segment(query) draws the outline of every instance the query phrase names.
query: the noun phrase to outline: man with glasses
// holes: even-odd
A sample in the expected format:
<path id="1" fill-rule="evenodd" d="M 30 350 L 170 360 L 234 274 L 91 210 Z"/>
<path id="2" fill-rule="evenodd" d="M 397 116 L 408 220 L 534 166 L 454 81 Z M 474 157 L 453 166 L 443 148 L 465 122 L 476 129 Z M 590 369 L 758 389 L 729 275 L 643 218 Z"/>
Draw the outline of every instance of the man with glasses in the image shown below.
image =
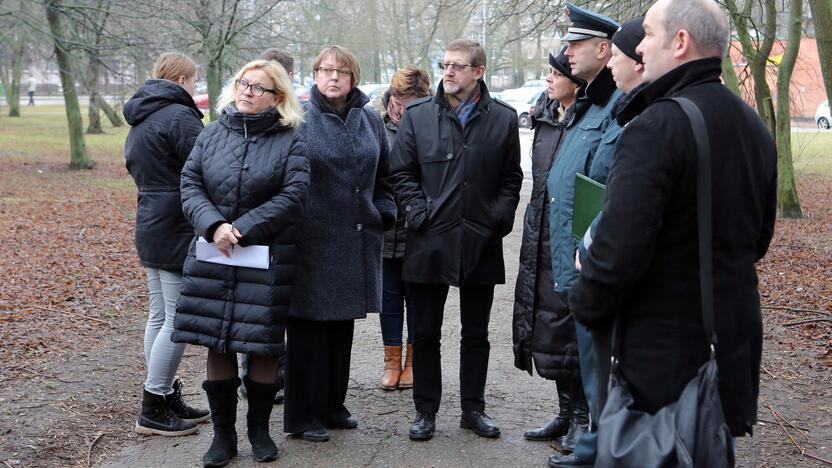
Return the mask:
<path id="1" fill-rule="evenodd" d="M 414 320 L 414 402 L 418 415 L 409 432 L 411 440 L 429 440 L 433 435 L 442 393 L 440 343 L 445 301 L 450 286 L 459 287 L 461 329 L 460 374 L 461 426 L 483 437 L 498 437 L 501 431 L 485 413 L 484 391 L 489 356 L 488 325 L 495 284 L 505 283 L 502 238 L 512 230 L 523 174 L 520 165 L 520 149 L 517 114 L 511 107 L 490 97 L 484 80 L 486 57 L 483 47 L 475 41 L 460 39 L 448 44 L 441 64 L 444 74 L 435 96 L 423 98 L 409 105 L 400 124 L 392 154 L 391 175 L 399 205 L 404 210 L 409 229 L 402 273 L 403 280 L 409 283 Z"/>

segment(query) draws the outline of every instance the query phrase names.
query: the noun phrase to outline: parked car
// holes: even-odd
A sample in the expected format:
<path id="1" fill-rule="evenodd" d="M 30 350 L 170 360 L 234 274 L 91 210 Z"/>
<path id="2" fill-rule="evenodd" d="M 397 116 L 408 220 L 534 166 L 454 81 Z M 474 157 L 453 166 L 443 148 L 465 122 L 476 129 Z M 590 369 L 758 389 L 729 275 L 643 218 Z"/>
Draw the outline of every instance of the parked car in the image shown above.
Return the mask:
<path id="1" fill-rule="evenodd" d="M 822 129 L 830 129 L 832 126 L 832 117 L 830 114 L 830 110 L 829 101 L 827 100 L 818 106 L 815 116 L 815 120 L 818 127 Z"/>
<path id="2" fill-rule="evenodd" d="M 543 87 L 547 86 L 547 84 L 546 80 L 529 80 L 524 83 L 522 87 Z"/>
<path id="3" fill-rule="evenodd" d="M 525 86 L 520 88 L 505 90 L 500 93 L 500 99 L 514 107 L 518 115 L 518 125 L 522 128 L 530 128 L 531 124 L 531 110 L 536 102 L 541 93 L 546 91 L 546 86 L 528 87 Z"/>
<path id="4" fill-rule="evenodd" d="M 305 102 L 309 101 L 310 97 L 310 86 L 296 85 L 295 84 L 294 89 L 297 97 L 301 104 L 305 103 Z"/>
<path id="5" fill-rule="evenodd" d="M 383 84 L 368 83 L 357 86 L 363 92 L 369 97 L 371 102 L 375 100 L 377 97 L 381 97 L 384 93 L 389 87 L 389 84 Z"/>
<path id="6" fill-rule="evenodd" d="M 197 106 L 200 110 L 205 111 L 209 109 L 209 96 L 206 89 L 206 93 L 202 94 L 197 94 L 193 96 L 194 101 Z"/>

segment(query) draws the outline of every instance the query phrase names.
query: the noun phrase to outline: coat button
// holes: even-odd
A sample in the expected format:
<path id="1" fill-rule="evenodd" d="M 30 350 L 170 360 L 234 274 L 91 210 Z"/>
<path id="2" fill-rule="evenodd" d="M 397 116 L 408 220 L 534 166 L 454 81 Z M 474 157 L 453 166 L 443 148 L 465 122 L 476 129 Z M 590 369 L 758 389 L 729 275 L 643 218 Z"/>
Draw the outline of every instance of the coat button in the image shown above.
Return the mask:
<path id="1" fill-rule="evenodd" d="M 464 187 L 467 187 L 469 185 L 468 181 L 464 181 L 463 184 Z"/>
<path id="2" fill-rule="evenodd" d="M 449 159 L 453 159 L 453 153 L 449 153 L 446 155 L 446 159 L 451 160 Z"/>
<path id="3" fill-rule="evenodd" d="M 249 165 L 248 164 L 244 164 L 242 167 L 243 170 L 247 170 L 249 167 Z"/>
<path id="4" fill-rule="evenodd" d="M 553 196 L 550 201 L 552 203 L 556 202 L 555 201 L 555 199 Z"/>
<path id="5" fill-rule="evenodd" d="M 408 212 L 412 210 L 410 209 L 412 209 L 410 205 L 408 205 L 405 207 L 405 211 L 409 211 Z"/>
<path id="6" fill-rule="evenodd" d="M 359 223 L 360 224 L 356 224 L 355 229 L 360 232 L 363 228 L 363 225 Z"/>
<path id="7" fill-rule="evenodd" d="M 257 137 L 254 137 L 250 140 L 253 142 L 257 142 Z"/>
<path id="8" fill-rule="evenodd" d="M 356 194 L 360 192 L 360 188 L 356 186 L 353 190 Z"/>
<path id="9" fill-rule="evenodd" d="M 554 287 L 558 287 L 558 283 L 556 281 L 554 284 Z"/>
<path id="10" fill-rule="evenodd" d="M 466 218 L 462 218 L 461 221 L 462 223 L 466 223 L 467 222 Z"/>

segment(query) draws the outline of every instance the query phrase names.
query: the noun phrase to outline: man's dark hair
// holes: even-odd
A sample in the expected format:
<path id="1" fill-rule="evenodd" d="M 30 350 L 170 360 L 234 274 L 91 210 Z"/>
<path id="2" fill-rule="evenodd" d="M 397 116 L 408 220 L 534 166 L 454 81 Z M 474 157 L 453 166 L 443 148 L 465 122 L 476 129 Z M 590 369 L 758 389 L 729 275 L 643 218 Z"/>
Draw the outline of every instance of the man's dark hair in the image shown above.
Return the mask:
<path id="1" fill-rule="evenodd" d="M 262 52 L 259 58 L 263 60 L 274 61 L 280 63 L 288 74 L 294 72 L 294 60 L 292 56 L 277 48 L 269 48 Z"/>
<path id="2" fill-rule="evenodd" d="M 446 51 L 465 51 L 469 53 L 471 62 L 470 65 L 474 67 L 485 66 L 486 64 L 486 55 L 484 49 L 479 42 L 467 39 L 456 39 L 448 44 L 445 48 Z"/>

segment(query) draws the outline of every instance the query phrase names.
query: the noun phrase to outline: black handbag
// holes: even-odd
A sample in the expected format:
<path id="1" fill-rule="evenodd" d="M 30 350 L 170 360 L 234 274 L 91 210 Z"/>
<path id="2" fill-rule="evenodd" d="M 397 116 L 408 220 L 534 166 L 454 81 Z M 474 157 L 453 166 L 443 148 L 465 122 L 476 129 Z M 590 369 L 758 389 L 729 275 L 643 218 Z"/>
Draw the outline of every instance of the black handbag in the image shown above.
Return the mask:
<path id="1" fill-rule="evenodd" d="M 697 177 L 697 203 L 702 314 L 704 326 L 710 345 L 710 359 L 699 368 L 698 375 L 688 382 L 677 401 L 663 407 L 654 414 L 633 409 L 634 399 L 619 369 L 618 318 L 613 325 L 612 344 L 612 358 L 607 399 L 598 423 L 598 435 L 596 467 L 637 467 L 641 468 L 662 467 L 704 467 L 713 468 L 730 467 L 734 465 L 733 443 L 730 432 L 725 421 L 718 389 L 718 373 L 716 357 L 717 338 L 714 327 L 712 261 L 711 171 L 710 148 L 703 116 L 694 103 L 687 98 L 672 98 L 689 117 L 697 145 L 698 172 Z"/>

